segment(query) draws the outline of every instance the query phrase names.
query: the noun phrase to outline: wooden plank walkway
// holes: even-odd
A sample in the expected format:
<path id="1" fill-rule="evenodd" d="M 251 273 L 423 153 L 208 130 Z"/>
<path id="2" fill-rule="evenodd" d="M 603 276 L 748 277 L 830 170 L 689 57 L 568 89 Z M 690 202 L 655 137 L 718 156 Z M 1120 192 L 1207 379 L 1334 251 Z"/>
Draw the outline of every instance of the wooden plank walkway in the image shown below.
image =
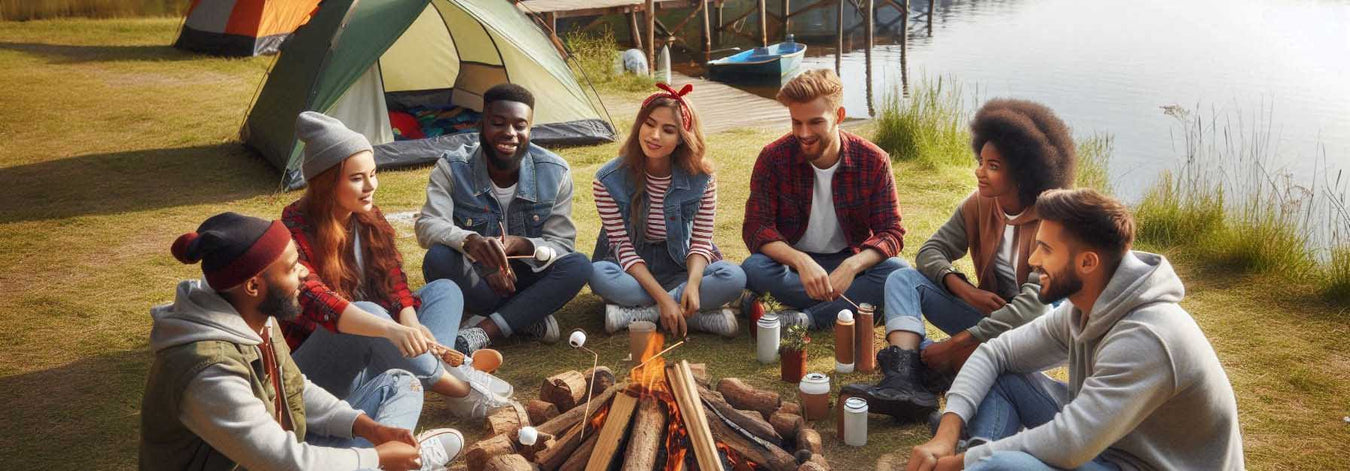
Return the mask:
<path id="1" fill-rule="evenodd" d="M 705 135 L 736 128 L 767 128 L 780 130 L 786 133 L 790 130 L 791 122 L 787 109 L 775 100 L 763 97 L 720 83 L 692 77 L 672 72 L 672 80 L 676 89 L 687 83 L 693 84 L 691 99 L 697 108 L 700 116 Z"/>

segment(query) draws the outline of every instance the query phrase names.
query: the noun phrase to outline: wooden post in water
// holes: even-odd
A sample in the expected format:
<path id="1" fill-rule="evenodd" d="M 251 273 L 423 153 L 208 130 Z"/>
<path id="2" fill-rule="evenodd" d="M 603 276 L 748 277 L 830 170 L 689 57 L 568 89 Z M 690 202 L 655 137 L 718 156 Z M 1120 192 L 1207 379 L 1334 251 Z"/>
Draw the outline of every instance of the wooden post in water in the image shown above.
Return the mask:
<path id="1" fill-rule="evenodd" d="M 712 32 L 710 28 L 708 5 L 708 0 L 700 0 L 700 5 L 699 7 L 702 11 L 702 34 L 705 63 L 711 60 L 711 56 L 712 44 L 711 40 Z"/>
<path id="2" fill-rule="evenodd" d="M 783 35 L 784 41 L 789 33 L 791 24 L 790 15 L 790 0 L 781 0 L 781 4 Z"/>
<path id="3" fill-rule="evenodd" d="M 933 28 L 933 16 L 935 12 L 935 0 L 928 0 L 928 14 L 926 19 L 927 23 L 927 29 L 930 37 L 932 36 Z"/>
<path id="4" fill-rule="evenodd" d="M 872 73 L 873 65 L 872 61 L 873 55 L 875 20 L 875 0 L 865 0 L 865 4 L 866 10 L 865 15 L 865 57 L 866 67 L 865 78 L 867 82 L 866 88 L 869 116 L 875 115 L 873 101 L 873 75 Z"/>
<path id="5" fill-rule="evenodd" d="M 846 0 L 836 0 L 837 6 L 836 48 L 835 59 L 835 65 L 836 73 L 842 76 L 842 52 L 844 48 L 844 16 Z"/>
<path id="6" fill-rule="evenodd" d="M 757 4 L 759 19 L 761 41 L 761 45 L 766 47 L 768 46 L 767 23 L 766 0 L 758 0 Z"/>
<path id="7" fill-rule="evenodd" d="M 900 41 L 902 46 L 902 52 L 907 41 L 908 21 L 910 14 L 911 0 L 903 0 L 901 15 Z"/>
<path id="8" fill-rule="evenodd" d="M 643 46 L 641 29 L 640 29 L 637 17 L 637 12 L 631 9 L 628 13 L 631 40 L 634 48 L 641 50 L 645 50 Z"/>
<path id="9" fill-rule="evenodd" d="M 716 31 L 715 42 L 719 48 L 722 43 L 722 31 L 724 27 L 724 2 L 721 0 L 714 0 L 715 4 L 715 15 Z"/>
<path id="10" fill-rule="evenodd" d="M 646 53 L 649 66 L 649 74 L 654 77 L 656 73 L 655 52 L 655 4 L 654 0 L 645 0 L 646 38 Z"/>

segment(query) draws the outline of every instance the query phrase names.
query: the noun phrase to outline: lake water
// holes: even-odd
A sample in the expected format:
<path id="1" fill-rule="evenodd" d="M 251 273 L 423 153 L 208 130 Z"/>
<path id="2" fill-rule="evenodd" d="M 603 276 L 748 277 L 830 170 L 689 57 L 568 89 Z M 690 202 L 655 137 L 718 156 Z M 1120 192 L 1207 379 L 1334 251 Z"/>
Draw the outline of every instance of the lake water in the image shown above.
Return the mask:
<path id="1" fill-rule="evenodd" d="M 1128 1 L 1028 0 L 1024 1 L 938 1 L 931 37 L 919 14 L 910 22 L 905 61 L 910 87 L 924 77 L 953 77 L 981 98 L 1012 97 L 1035 100 L 1049 105 L 1081 136 L 1096 132 L 1114 134 L 1115 150 L 1111 164 L 1112 183 L 1123 197 L 1135 201 L 1162 170 L 1175 168 L 1184 148 L 1177 120 L 1162 113 L 1165 106 L 1175 105 L 1200 111 L 1200 116 L 1233 121 L 1233 129 L 1267 128 L 1273 170 L 1291 173 L 1297 182 L 1309 181 L 1324 171 L 1350 170 L 1350 2 L 1283 0 L 1140 0 Z M 851 116 L 867 116 L 864 53 L 856 49 L 844 55 L 842 75 L 846 82 L 845 104 Z M 873 84 L 877 99 L 901 83 L 901 45 L 875 47 Z M 805 13 L 792 28 L 799 37 L 834 33 L 835 15 L 833 7 Z M 804 40 L 825 56 L 807 57 L 803 67 L 834 67 L 833 39 Z M 878 13 L 878 24 L 887 24 L 896 15 L 888 9 Z M 877 33 L 878 42 L 899 42 L 897 33 Z M 860 48 L 863 38 L 856 30 L 846 41 Z M 847 29 L 858 21 L 855 15 L 845 15 Z M 914 11 L 926 10 L 926 2 L 914 1 Z"/>

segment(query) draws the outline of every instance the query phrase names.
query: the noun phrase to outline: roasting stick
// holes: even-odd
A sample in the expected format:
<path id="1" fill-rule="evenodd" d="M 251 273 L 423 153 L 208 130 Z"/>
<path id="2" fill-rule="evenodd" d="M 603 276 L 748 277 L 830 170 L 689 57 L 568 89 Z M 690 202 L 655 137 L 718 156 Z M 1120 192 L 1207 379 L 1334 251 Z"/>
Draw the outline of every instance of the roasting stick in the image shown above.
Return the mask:
<path id="1" fill-rule="evenodd" d="M 855 312 L 860 309 L 860 307 L 858 303 L 856 303 L 842 293 L 840 293 L 840 296 L 846 301 L 854 306 L 855 310 Z"/>
<path id="2" fill-rule="evenodd" d="M 591 401 L 597 371 L 598 361 L 598 353 L 584 346 L 586 339 L 585 331 L 579 328 L 573 331 L 569 337 L 569 344 L 574 348 L 584 351 L 593 355 L 593 364 L 591 370 L 591 376 L 588 380 L 588 388 L 582 422 L 582 427 L 579 439 L 584 442 L 586 428 L 589 422 Z"/>

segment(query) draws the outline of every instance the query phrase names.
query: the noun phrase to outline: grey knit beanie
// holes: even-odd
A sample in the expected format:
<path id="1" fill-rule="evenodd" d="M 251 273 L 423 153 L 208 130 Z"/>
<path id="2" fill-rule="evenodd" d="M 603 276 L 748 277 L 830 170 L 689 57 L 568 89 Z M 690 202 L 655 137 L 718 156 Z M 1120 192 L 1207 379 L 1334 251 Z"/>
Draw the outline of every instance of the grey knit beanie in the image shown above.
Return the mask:
<path id="1" fill-rule="evenodd" d="M 296 132 L 299 139 L 305 143 L 302 170 L 304 178 L 308 181 L 323 172 L 341 163 L 347 158 L 362 151 L 371 151 L 373 148 L 366 137 L 349 129 L 340 121 L 324 114 L 312 111 L 305 111 L 300 114 L 296 122 Z"/>

